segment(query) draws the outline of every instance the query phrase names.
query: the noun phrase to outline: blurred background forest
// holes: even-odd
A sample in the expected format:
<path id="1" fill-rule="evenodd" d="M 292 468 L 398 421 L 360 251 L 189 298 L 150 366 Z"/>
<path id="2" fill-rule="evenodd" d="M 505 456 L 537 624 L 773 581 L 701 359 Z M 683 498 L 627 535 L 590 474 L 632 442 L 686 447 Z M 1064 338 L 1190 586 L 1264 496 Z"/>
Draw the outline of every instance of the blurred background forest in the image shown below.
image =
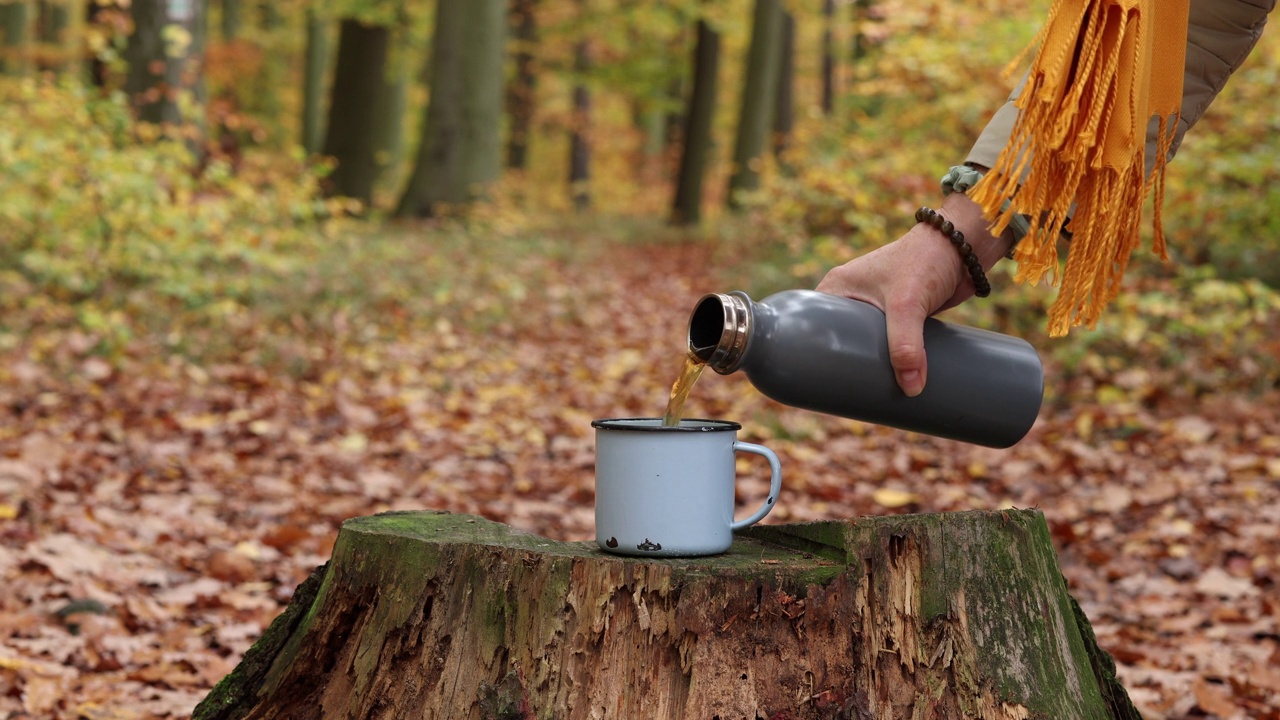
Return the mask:
<path id="1" fill-rule="evenodd" d="M 592 532 L 591 417 L 659 414 L 680 362 L 686 314 L 702 292 L 813 287 L 827 269 L 902 233 L 1014 84 L 1006 66 L 1036 36 L 1048 0 L 331 0 L 0 0 L 0 474 L 0 577 L 12 592 L 0 600 L 0 717 L 181 718 L 234 665 L 310 569 L 325 560 L 341 520 L 383 510 L 433 508 L 475 513 L 557 538 L 584 539 Z M 1097 328 L 1050 341 L 1042 320 L 1053 289 L 1015 286 L 1006 267 L 992 271 L 993 297 L 948 312 L 949 319 L 1028 337 L 1047 362 L 1046 405 L 1035 431 L 1004 454 L 792 410 L 764 400 L 739 378 L 704 378 L 689 399 L 689 414 L 743 421 L 745 438 L 777 448 L 789 475 L 774 521 L 1036 505 L 1045 510 L 1070 584 L 1147 717 L 1280 718 L 1280 422 L 1276 411 L 1280 378 L 1280 40 L 1271 32 L 1190 135 L 1170 169 L 1164 211 L 1172 263 L 1139 252 L 1119 297 Z"/>
<path id="2" fill-rule="evenodd" d="M 420 290 L 348 282 L 345 295 L 326 280 L 322 298 L 299 292 L 298 274 L 335 271 L 341 283 L 360 271 L 387 273 L 405 244 L 441 249 L 460 233 L 518 245 L 525 253 L 578 244 L 557 242 L 592 224 L 613 239 L 703 239 L 724 249 L 739 283 L 756 291 L 815 283 L 827 268 L 900 233 L 905 212 L 936 195 L 934 179 L 959 159 L 1012 84 L 1005 65 L 1035 36 L 1046 2 L 900 3 L 889 0 L 712 1 L 528 0 L 449 3 L 355 0 L 332 3 L 176 0 L 65 2 L 0 2 L 2 80 L 0 282 L 11 329 L 36 308 L 95 333 L 106 349 L 160 326 L 179 351 L 218 349 L 202 335 L 249 306 L 270 312 L 264 320 L 308 320 L 322 303 L 411 302 Z M 1266 39 L 1189 140 L 1172 173 L 1166 206 L 1174 264 L 1143 264 L 1138 273 L 1177 293 L 1129 294 L 1101 330 L 1054 346 L 1068 360 L 1084 346 L 1116 345 L 1136 354 L 1159 353 L 1201 332 L 1229 331 L 1220 350 L 1231 358 L 1267 339 L 1238 320 L 1274 309 L 1277 260 L 1275 111 L 1276 43 Z M 1022 334 L 1038 332 L 1045 290 L 1006 290 L 982 320 Z M 406 217 L 443 220 L 375 244 L 368 237 L 403 231 Z"/>

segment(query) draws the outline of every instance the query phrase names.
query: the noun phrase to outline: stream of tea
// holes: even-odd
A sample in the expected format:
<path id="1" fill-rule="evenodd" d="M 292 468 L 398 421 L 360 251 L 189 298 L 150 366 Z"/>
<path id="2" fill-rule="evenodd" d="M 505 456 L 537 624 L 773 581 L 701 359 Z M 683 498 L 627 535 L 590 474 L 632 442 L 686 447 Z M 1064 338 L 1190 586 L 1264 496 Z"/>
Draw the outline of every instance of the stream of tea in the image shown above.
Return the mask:
<path id="1" fill-rule="evenodd" d="M 682 418 L 684 404 L 693 386 L 706 366 L 705 362 L 692 353 L 688 353 L 684 359 L 681 372 L 672 387 L 662 424 L 663 427 L 678 427 Z"/>

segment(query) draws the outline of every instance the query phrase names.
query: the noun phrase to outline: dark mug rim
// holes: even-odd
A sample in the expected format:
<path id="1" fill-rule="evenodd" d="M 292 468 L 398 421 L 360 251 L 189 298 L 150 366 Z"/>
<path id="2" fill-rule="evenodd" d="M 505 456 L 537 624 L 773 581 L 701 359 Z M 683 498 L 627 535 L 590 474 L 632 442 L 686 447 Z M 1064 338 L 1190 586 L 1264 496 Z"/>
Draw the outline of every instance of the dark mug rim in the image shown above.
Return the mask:
<path id="1" fill-rule="evenodd" d="M 647 432 L 720 432 L 731 431 L 735 432 L 741 429 L 741 424 L 733 421 L 707 419 L 701 418 L 681 418 L 681 425 L 669 427 L 662 425 L 662 418 L 644 417 L 633 417 L 629 418 L 609 418 L 592 420 L 591 425 L 595 429 Z M 634 423 L 644 421 L 651 424 L 623 424 Z M 700 423 L 687 425 L 684 423 Z"/>

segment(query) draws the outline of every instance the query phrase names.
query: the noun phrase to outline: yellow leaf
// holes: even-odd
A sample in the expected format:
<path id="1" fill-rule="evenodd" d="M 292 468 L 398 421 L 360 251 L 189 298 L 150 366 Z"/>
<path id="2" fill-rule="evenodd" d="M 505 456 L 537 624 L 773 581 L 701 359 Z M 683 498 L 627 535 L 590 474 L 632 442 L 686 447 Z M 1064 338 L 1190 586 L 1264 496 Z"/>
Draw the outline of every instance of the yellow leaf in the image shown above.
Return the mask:
<path id="1" fill-rule="evenodd" d="M 1077 416 L 1075 423 L 1075 430 L 1080 439 L 1087 441 L 1091 437 L 1093 426 L 1093 413 L 1085 412 Z"/>
<path id="2" fill-rule="evenodd" d="M 1280 459 L 1273 458 L 1266 461 L 1266 470 L 1268 477 L 1275 479 L 1280 479 Z"/>
<path id="3" fill-rule="evenodd" d="M 17 518 L 19 510 L 16 506 L 5 504 L 0 504 L 0 520 L 11 520 Z"/>
<path id="4" fill-rule="evenodd" d="M 368 446 L 368 438 L 364 435 L 360 433 L 354 433 L 344 437 L 340 442 L 340 448 L 345 451 L 355 453 L 360 453 L 365 451 Z"/>
<path id="5" fill-rule="evenodd" d="M 902 507 L 919 502 L 919 497 L 917 494 L 890 488 L 880 488 L 873 492 L 872 497 L 874 502 L 883 507 L 893 509 Z"/>

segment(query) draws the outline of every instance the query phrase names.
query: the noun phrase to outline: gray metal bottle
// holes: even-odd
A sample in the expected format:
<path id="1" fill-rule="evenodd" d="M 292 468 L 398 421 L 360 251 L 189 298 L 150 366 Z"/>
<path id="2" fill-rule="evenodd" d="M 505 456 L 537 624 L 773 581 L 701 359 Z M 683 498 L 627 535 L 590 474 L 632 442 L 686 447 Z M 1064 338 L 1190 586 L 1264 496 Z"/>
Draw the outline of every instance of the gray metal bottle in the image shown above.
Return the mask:
<path id="1" fill-rule="evenodd" d="M 689 350 L 722 375 L 741 370 L 760 392 L 786 405 L 1000 449 L 1016 444 L 1032 427 L 1041 406 L 1044 383 L 1042 363 L 1034 348 L 1024 340 L 981 329 L 945 323 L 933 318 L 926 320 L 923 334 L 929 371 L 925 390 L 915 398 L 907 397 L 898 386 L 889 360 L 885 315 L 868 303 L 809 290 L 788 290 L 756 302 L 740 291 L 704 295 L 691 314 L 688 332 Z"/>

